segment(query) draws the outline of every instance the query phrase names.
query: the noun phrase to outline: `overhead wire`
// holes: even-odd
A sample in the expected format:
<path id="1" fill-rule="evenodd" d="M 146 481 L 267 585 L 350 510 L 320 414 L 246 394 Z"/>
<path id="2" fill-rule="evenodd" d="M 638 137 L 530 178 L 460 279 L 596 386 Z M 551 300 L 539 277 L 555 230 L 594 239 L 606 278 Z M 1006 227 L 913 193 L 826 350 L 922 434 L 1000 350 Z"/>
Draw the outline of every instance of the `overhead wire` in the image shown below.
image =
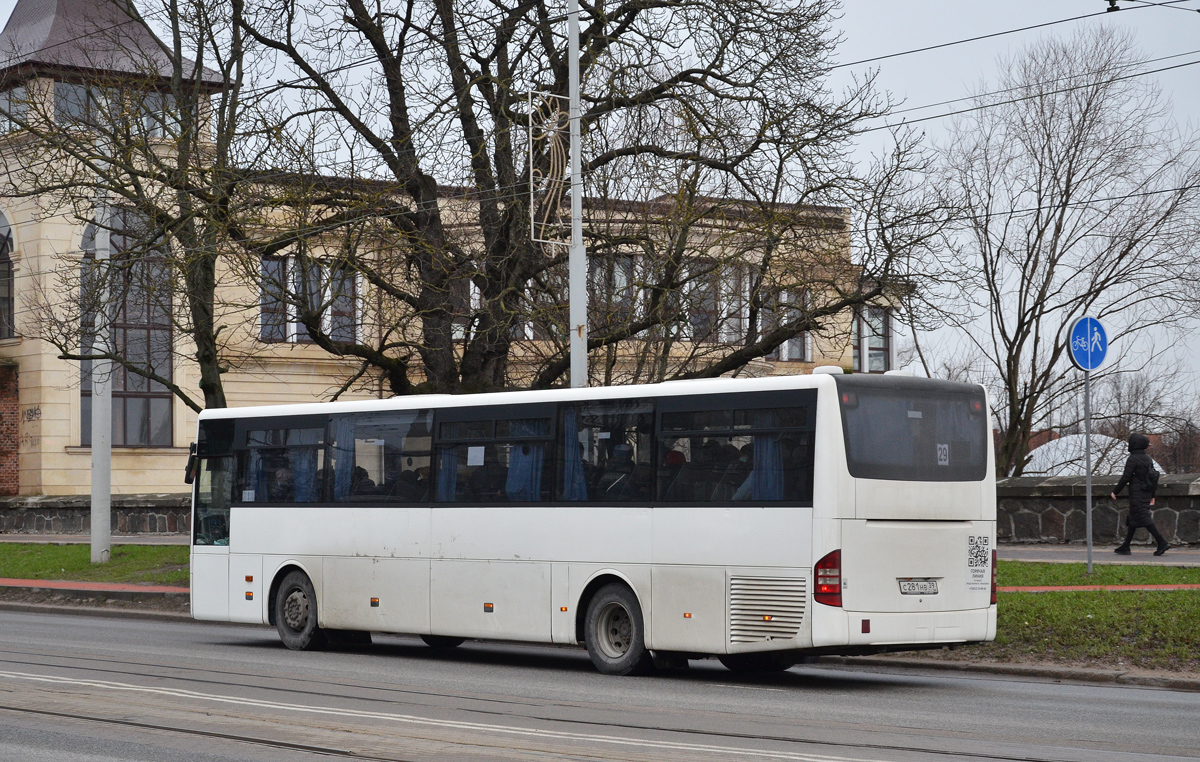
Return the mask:
<path id="1" fill-rule="evenodd" d="M 838 64 L 831 66 L 829 70 L 840 69 L 917 53 L 925 52 L 963 44 L 1051 26 L 1105 15 L 1107 11 L 1100 11 L 1093 13 L 1085 14 L 1026 26 L 922 47 Z M 1185 0 L 1176 0 L 1180 2 Z"/>
<path id="2" fill-rule="evenodd" d="M 1049 91 L 1039 92 L 1032 95 L 995 102 L 990 102 L 971 107 L 947 112 L 858 130 L 856 134 L 861 134 L 900 127 L 1001 106 L 1053 95 L 1067 93 L 1101 84 L 1108 84 L 1150 74 L 1159 73 L 1192 66 L 1200 64 L 1200 60 L 1196 60 L 1165 67 L 1126 74 L 1108 79 L 1101 83 L 1092 83 Z"/>
<path id="3" fill-rule="evenodd" d="M 938 44 L 837 65 L 830 68 L 839 68 L 921 52 L 1029 30 L 1101 15 L 1104 11 L 1084 15 Z M 904 126 L 1018 102 L 1036 97 L 1067 92 L 1092 85 L 1088 84 L 1004 101 L 987 103 L 964 109 L 859 130 L 854 134 L 859 134 Z M 509 200 L 525 195 L 525 193 L 497 194 L 497 192 L 527 187 L 527 183 L 522 182 L 476 191 L 468 196 L 477 194 L 501 201 Z M 990 93 L 902 109 L 893 113 L 904 113 L 1009 92 L 1018 88 L 1010 88 Z M 1111 82 L 1195 65 L 1199 60 L 1172 66 L 1137 72 L 1106 80 Z M 301 77 L 287 82 L 278 82 L 241 91 L 251 95 L 305 82 L 307 78 Z M 342 64 L 322 73 L 330 74 L 368 64 L 378 60 L 369 56 Z M 258 179 L 284 178 L 297 173 L 288 169 L 261 174 Z M 1185 2 L 1189 0 L 1172 0 L 1166 3 L 1145 3 L 1138 7 L 1174 7 L 1174 3 Z M 1149 60 L 1143 63 L 1150 63 L 1188 55 L 1199 51 L 1193 51 Z M 335 168 L 339 164 L 361 164 L 357 160 L 349 159 L 329 165 Z M 81 39 L 88 35 L 81 35 L 70 40 L 65 40 L 57 44 L 64 44 Z M 132 19 L 109 28 L 134 22 Z"/>

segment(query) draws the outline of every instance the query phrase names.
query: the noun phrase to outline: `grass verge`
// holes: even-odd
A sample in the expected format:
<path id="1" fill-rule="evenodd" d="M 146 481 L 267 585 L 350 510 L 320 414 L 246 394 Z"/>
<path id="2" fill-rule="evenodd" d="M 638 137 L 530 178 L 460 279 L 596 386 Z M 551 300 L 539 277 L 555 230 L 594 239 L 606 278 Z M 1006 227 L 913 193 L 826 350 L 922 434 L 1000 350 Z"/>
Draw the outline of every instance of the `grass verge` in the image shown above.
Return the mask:
<path id="1" fill-rule="evenodd" d="M 958 653 L 964 656 L 997 661 L 1052 662 L 1085 666 L 1161 669 L 1183 672 L 1200 672 L 1200 591 L 1113 591 L 1046 593 L 1002 593 L 999 597 L 997 637 L 994 643 L 962 649 Z"/>
<path id="2" fill-rule="evenodd" d="M 1061 564 L 1014 561 L 1000 561 L 997 570 L 998 584 L 1002 586 L 1085 585 L 1200 584 L 1200 567 L 1178 567 L 1155 565 L 1115 565 L 1093 564 L 1093 575 L 1086 574 L 1086 564 Z"/>
<path id="3" fill-rule="evenodd" d="M 188 557 L 190 548 L 186 546 L 113 545 L 110 561 L 105 564 L 91 564 L 89 545 L 50 545 L 0 542 L 0 577 L 24 579 L 85 581 L 185 586 L 189 583 Z"/>

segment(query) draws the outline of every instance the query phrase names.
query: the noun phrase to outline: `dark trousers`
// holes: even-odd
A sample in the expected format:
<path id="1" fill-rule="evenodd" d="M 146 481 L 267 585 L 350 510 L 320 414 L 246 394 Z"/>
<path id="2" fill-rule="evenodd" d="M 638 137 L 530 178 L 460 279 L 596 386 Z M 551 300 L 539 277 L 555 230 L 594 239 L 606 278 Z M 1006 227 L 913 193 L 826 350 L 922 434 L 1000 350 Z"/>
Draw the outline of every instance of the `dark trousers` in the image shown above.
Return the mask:
<path id="1" fill-rule="evenodd" d="M 1167 543 L 1154 523 L 1152 522 L 1145 527 L 1153 538 L 1160 546 Z M 1139 527 L 1128 527 L 1127 531 L 1127 535 L 1122 547 L 1127 548 L 1130 546 L 1136 532 Z"/>

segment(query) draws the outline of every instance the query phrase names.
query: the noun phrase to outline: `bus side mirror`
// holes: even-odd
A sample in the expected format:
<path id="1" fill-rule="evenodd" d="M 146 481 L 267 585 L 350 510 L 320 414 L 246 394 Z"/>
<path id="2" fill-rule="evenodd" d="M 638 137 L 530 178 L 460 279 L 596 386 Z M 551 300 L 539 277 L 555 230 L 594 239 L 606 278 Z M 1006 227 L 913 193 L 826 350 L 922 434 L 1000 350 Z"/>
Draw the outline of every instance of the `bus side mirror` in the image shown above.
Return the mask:
<path id="1" fill-rule="evenodd" d="M 190 444 L 189 456 L 185 470 L 185 476 L 184 480 L 186 484 L 193 484 L 195 477 L 195 470 L 197 462 L 197 446 L 194 442 Z"/>

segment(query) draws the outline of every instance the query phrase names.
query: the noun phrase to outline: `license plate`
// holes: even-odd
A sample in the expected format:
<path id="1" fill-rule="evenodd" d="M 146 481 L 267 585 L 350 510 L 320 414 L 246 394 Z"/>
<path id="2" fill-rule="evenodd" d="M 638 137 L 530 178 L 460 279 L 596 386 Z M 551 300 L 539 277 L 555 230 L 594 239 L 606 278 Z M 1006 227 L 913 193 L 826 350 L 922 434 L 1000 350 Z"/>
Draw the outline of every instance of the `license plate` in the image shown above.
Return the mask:
<path id="1" fill-rule="evenodd" d="M 911 578 L 911 579 L 899 579 L 900 592 L 905 595 L 934 595 L 938 594 L 937 579 L 923 579 Z"/>

